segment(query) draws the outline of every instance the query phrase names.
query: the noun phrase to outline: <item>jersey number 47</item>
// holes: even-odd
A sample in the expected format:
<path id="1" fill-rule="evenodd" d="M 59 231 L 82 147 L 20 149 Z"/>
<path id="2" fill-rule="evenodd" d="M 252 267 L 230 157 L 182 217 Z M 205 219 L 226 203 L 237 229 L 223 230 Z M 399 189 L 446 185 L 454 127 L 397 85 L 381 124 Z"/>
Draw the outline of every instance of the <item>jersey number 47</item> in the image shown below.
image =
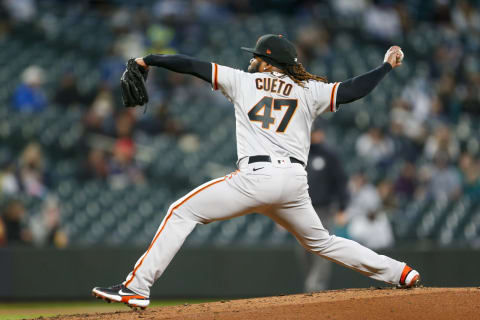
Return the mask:
<path id="1" fill-rule="evenodd" d="M 248 116 L 251 122 L 252 121 L 262 122 L 262 128 L 266 129 L 270 129 L 270 125 L 275 124 L 275 119 L 272 115 L 272 110 L 282 110 L 283 107 L 287 107 L 286 111 L 281 121 L 276 130 L 276 132 L 281 133 L 285 132 L 297 108 L 298 103 L 297 99 L 274 99 L 274 98 L 265 96 L 248 112 Z M 261 112 L 263 108 L 263 115 Z"/>

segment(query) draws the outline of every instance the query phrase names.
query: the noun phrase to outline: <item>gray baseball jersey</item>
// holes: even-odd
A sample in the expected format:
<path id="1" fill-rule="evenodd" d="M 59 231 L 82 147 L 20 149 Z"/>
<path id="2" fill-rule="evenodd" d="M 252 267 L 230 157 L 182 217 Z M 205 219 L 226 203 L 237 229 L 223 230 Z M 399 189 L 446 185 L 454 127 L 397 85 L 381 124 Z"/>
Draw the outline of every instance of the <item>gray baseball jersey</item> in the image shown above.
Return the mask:
<path id="1" fill-rule="evenodd" d="M 310 141 L 310 134 L 312 123 L 320 113 L 336 110 L 336 91 L 339 83 L 325 83 L 318 81 L 309 81 L 302 87 L 286 76 L 278 72 L 266 73 L 248 73 L 214 63 L 212 69 L 213 89 L 219 89 L 235 106 L 237 146 L 238 159 L 253 155 L 269 155 L 285 157 L 291 156 L 307 164 Z"/>
<path id="2" fill-rule="evenodd" d="M 324 228 L 312 205 L 308 192 L 307 173 L 300 163 L 291 161 L 292 157 L 306 163 L 310 144 L 310 128 L 315 117 L 325 111 L 335 111 L 337 83 L 307 82 L 305 88 L 278 73 L 258 73 L 252 74 L 219 65 L 212 64 L 212 85 L 214 89 L 220 89 L 235 106 L 239 170 L 220 178 L 210 181 L 195 189 L 171 205 L 146 252 L 141 256 L 123 284 L 129 289 L 145 297 L 149 296 L 151 286 L 162 274 L 187 237 L 197 225 L 228 219 L 255 212 L 268 216 L 295 236 L 301 245 L 311 252 L 360 272 L 372 278 L 394 284 L 398 284 L 406 264 L 377 253 L 353 241 L 332 235 Z M 270 155 L 269 161 L 264 158 L 258 162 L 249 162 L 249 156 Z"/>

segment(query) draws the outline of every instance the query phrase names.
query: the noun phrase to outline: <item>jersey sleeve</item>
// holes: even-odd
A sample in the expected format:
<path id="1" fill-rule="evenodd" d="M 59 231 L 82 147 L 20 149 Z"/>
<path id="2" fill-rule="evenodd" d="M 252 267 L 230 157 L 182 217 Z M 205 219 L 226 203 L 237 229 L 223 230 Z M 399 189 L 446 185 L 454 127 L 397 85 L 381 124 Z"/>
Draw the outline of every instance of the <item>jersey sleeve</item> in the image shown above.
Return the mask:
<path id="1" fill-rule="evenodd" d="M 325 112 L 336 112 L 337 108 L 337 104 L 336 101 L 338 85 L 340 84 L 339 82 L 331 83 L 325 83 L 317 81 L 313 83 L 311 88 L 312 90 L 311 92 L 313 101 L 314 111 L 315 117 Z"/>
<path id="2" fill-rule="evenodd" d="M 242 79 L 245 72 L 232 68 L 212 63 L 212 86 L 213 90 L 220 90 L 229 100 L 233 102 L 236 98 L 242 84 Z"/>

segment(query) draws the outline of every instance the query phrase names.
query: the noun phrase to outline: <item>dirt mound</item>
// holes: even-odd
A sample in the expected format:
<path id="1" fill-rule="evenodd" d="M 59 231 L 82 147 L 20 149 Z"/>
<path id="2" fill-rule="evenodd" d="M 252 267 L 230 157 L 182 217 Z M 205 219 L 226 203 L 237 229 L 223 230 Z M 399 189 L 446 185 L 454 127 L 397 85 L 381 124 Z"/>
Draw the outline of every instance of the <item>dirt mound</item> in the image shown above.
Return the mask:
<path id="1" fill-rule="evenodd" d="M 327 319 L 331 320 L 354 319 L 411 319 L 480 319 L 480 288 L 417 288 L 409 290 L 403 290 L 387 288 L 379 289 L 370 289 L 355 289 L 328 291 L 319 293 L 224 301 L 219 302 L 154 308 L 150 308 L 144 311 L 130 311 L 110 313 L 81 314 L 77 315 L 55 317 L 50 319 L 78 320 L 85 319 L 179 319 L 194 319 L 198 320 L 215 319 L 241 320 L 258 319 Z"/>

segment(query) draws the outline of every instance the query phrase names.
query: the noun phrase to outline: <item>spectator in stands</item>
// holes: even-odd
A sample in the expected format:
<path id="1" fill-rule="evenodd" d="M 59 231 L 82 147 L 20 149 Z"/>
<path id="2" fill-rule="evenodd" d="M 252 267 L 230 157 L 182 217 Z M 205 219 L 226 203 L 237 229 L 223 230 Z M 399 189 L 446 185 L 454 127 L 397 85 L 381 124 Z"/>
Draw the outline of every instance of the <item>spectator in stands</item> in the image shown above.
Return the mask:
<path id="1" fill-rule="evenodd" d="M 232 18 L 232 14 L 229 9 L 229 5 L 236 5 L 228 2 L 212 1 L 194 1 L 192 4 L 194 13 L 196 18 L 204 22 L 208 23 L 211 21 L 227 21 Z M 156 10 L 160 11 L 163 9 L 160 7 Z"/>
<path id="2" fill-rule="evenodd" d="M 383 3 L 375 4 L 371 4 L 364 12 L 364 25 L 367 32 L 376 38 L 379 38 L 383 40 L 390 40 L 397 39 L 401 34 L 401 21 L 398 13 L 391 3 L 385 2 Z"/>
<path id="3" fill-rule="evenodd" d="M 7 10 L 2 2 L 0 2 L 0 40 L 4 40 L 8 35 L 9 30 L 11 26 L 10 25 L 11 23 L 8 11 Z"/>
<path id="4" fill-rule="evenodd" d="M 462 184 L 462 188 L 463 194 L 472 196 L 476 196 L 480 195 L 480 164 L 478 160 L 474 158 L 471 154 L 467 153 L 463 153 L 460 158 L 459 162 L 459 166 L 461 171 Z"/>
<path id="5" fill-rule="evenodd" d="M 340 211 L 336 213 L 335 213 L 333 221 L 332 231 L 333 232 L 331 233 L 344 238 L 351 238 L 351 237 L 348 232 L 348 225 L 349 219 L 348 215 L 346 211 Z"/>
<path id="6" fill-rule="evenodd" d="M 403 131 L 404 129 L 404 125 L 397 121 L 391 121 L 389 129 L 389 136 L 391 137 L 394 149 L 393 161 L 400 161 L 403 159 L 410 161 L 412 161 L 418 157 L 418 153 L 417 151 L 418 147 L 416 143 L 406 136 Z"/>
<path id="7" fill-rule="evenodd" d="M 394 152 L 394 146 L 393 142 L 385 133 L 381 128 L 377 127 L 373 127 L 368 130 L 368 132 L 361 135 L 358 139 L 356 143 L 356 150 L 358 155 L 364 159 L 370 164 L 376 164 L 387 161 L 393 156 Z"/>
<path id="8" fill-rule="evenodd" d="M 31 196 L 44 197 L 47 193 L 50 182 L 50 176 L 46 168 L 45 160 L 41 146 L 35 142 L 31 142 L 24 149 L 20 157 L 17 175 L 18 175 L 18 180 L 21 192 Z"/>
<path id="9" fill-rule="evenodd" d="M 460 31 L 468 34 L 472 32 L 476 32 L 478 34 L 480 31 L 480 15 L 478 11 L 469 1 L 464 0 L 456 1 L 456 4 L 452 12 L 452 22 L 456 29 Z"/>
<path id="10" fill-rule="evenodd" d="M 145 42 L 144 38 L 144 34 L 134 30 L 130 29 L 126 29 L 126 32 L 124 32 L 117 34 L 117 39 L 115 45 L 118 49 L 123 58 L 123 61 L 127 60 L 132 57 L 141 56 L 145 51 L 144 42 Z M 127 12 L 129 10 L 124 10 Z"/>
<path id="11" fill-rule="evenodd" d="M 70 72 L 66 72 L 62 77 L 60 84 L 55 93 L 54 98 L 54 102 L 59 105 L 63 107 L 69 107 L 75 105 L 84 105 L 88 104 L 88 97 L 80 92 L 77 86 L 76 78 L 74 74 Z"/>
<path id="12" fill-rule="evenodd" d="M 4 165 L 4 167 L 0 173 L 0 193 L 8 195 L 16 194 L 20 189 L 19 182 L 15 173 L 16 167 L 14 162 L 9 162 Z"/>
<path id="13" fill-rule="evenodd" d="M 353 217 L 367 214 L 371 207 L 373 207 L 379 196 L 375 186 L 368 181 L 365 171 L 362 169 L 350 177 L 348 184 L 348 191 L 350 199 L 348 206 L 344 211 L 340 211 L 335 214 L 333 221 L 333 234 L 347 238 L 351 238 L 349 231 L 349 224 Z"/>
<path id="14" fill-rule="evenodd" d="M 189 8 L 189 4 L 187 2 L 172 0 L 157 0 L 152 8 L 152 15 L 160 20 L 186 22 L 188 21 L 190 12 Z"/>
<path id="15" fill-rule="evenodd" d="M 119 113 L 118 113 L 115 120 L 115 132 L 114 136 L 118 139 L 126 139 L 131 140 L 132 138 L 135 121 L 134 115 L 129 112 L 131 111 L 124 111 Z"/>
<path id="16" fill-rule="evenodd" d="M 393 103 L 393 107 L 390 113 L 390 120 L 392 125 L 397 131 L 397 135 L 401 136 L 402 135 L 404 136 L 414 143 L 422 147 L 424 141 L 427 134 L 424 124 L 424 120 L 418 117 L 416 117 L 412 109 L 412 105 L 409 101 L 402 99 L 396 99 Z"/>
<path id="17" fill-rule="evenodd" d="M 467 112 L 477 117 L 480 115 L 480 101 L 479 92 L 478 88 L 480 87 L 480 77 L 479 72 L 472 72 L 465 86 L 463 94 L 461 98 L 460 103 L 454 104 L 462 111 Z M 468 60 L 473 60 L 477 58 L 471 58 Z M 473 65 L 477 62 L 472 62 Z"/>
<path id="18" fill-rule="evenodd" d="M 450 164 L 450 160 L 448 154 L 440 152 L 435 155 L 434 160 L 434 166 L 431 173 L 431 178 L 428 185 L 427 196 L 437 200 L 442 198 L 446 200 L 451 200 L 457 198 L 461 193 L 461 180 L 460 175 L 456 168 Z"/>
<path id="19" fill-rule="evenodd" d="M 408 201 L 413 199 L 418 182 L 417 181 L 417 177 L 415 165 L 411 162 L 406 161 L 403 165 L 400 174 L 396 180 L 394 186 L 394 191 L 397 197 L 402 203 L 402 199 Z"/>
<path id="20" fill-rule="evenodd" d="M 106 180 L 108 176 L 108 163 L 106 155 L 104 151 L 100 149 L 93 148 L 88 151 L 88 157 L 80 168 L 80 170 L 78 174 L 78 178 L 83 181 L 88 180 L 92 180 L 96 179 L 101 180 Z"/>
<path id="21" fill-rule="evenodd" d="M 409 32 L 414 28 L 414 21 L 410 8 L 408 4 L 403 2 L 395 2 L 395 8 L 398 14 L 403 34 L 407 34 Z"/>
<path id="22" fill-rule="evenodd" d="M 100 64 L 100 69 L 101 77 L 103 85 L 109 88 L 114 88 L 118 86 L 118 82 L 121 76 L 125 69 L 125 59 L 121 55 L 120 50 L 121 49 L 115 46 L 112 46 L 107 54 Z"/>
<path id="23" fill-rule="evenodd" d="M 113 156 L 109 164 L 109 181 L 112 188 L 117 189 L 122 189 L 133 184 L 142 184 L 145 180 L 142 172 L 139 167 L 135 163 L 135 146 L 132 140 L 126 139 L 118 139 L 114 146 Z"/>
<path id="24" fill-rule="evenodd" d="M 125 111 L 118 114 L 115 120 L 115 134 L 116 140 L 113 146 L 113 153 L 108 166 L 109 177 L 109 181 L 112 187 L 120 189 L 132 184 L 142 183 L 144 180 L 143 174 L 136 164 L 135 161 L 136 148 L 135 143 L 132 138 L 135 119 L 130 111 Z"/>
<path id="25" fill-rule="evenodd" d="M 449 1 L 443 0 L 441 1 L 434 1 L 433 18 L 435 23 L 440 26 L 449 26 L 451 22 L 451 12 L 450 5 Z"/>
<path id="26" fill-rule="evenodd" d="M 7 245 L 28 244 L 32 244 L 32 234 L 30 230 L 27 226 L 27 215 L 26 210 L 23 204 L 18 200 L 10 200 L 6 205 L 3 211 L 2 217 L 5 224 L 7 239 Z"/>
<path id="27" fill-rule="evenodd" d="M 114 101 L 113 93 L 107 85 L 102 85 L 99 90 L 89 110 L 85 116 L 84 122 L 86 129 L 88 133 L 105 134 L 110 133 L 111 135 L 113 130 L 114 132 L 113 123 L 114 122 L 113 115 L 115 102 Z"/>
<path id="28" fill-rule="evenodd" d="M 302 61 L 313 61 L 319 57 L 325 57 L 333 53 L 329 44 L 329 35 L 326 29 L 321 27 L 317 25 L 308 25 L 300 28 L 297 32 L 297 44 L 299 52 L 301 52 L 302 56 Z"/>
<path id="29" fill-rule="evenodd" d="M 367 8 L 368 4 L 367 0 L 349 1 L 351 0 L 331 0 L 330 3 L 335 11 L 342 16 L 351 17 L 359 16 L 360 14 L 364 13 Z"/>
<path id="30" fill-rule="evenodd" d="M 30 221 L 30 229 L 32 230 L 33 240 L 36 246 L 53 246 L 57 248 L 63 248 L 67 246 L 68 242 L 68 238 L 61 225 L 60 209 L 58 201 L 55 197 L 50 196 L 44 201 L 41 213 L 33 217 Z"/>
<path id="31" fill-rule="evenodd" d="M 24 70 L 22 74 L 22 82 L 16 89 L 13 95 L 13 108 L 18 111 L 25 112 L 39 112 L 44 110 L 47 106 L 47 100 L 42 88 L 41 88 L 44 82 L 44 71 L 40 67 L 32 65 Z"/>
<path id="32" fill-rule="evenodd" d="M 414 119 L 419 123 L 423 123 L 427 120 L 430 113 L 432 102 L 432 86 L 427 77 L 428 75 L 428 69 L 424 68 L 418 68 L 417 72 L 412 79 L 411 78 L 404 88 L 401 95 L 401 99 L 407 103 L 410 111 Z"/>
<path id="33" fill-rule="evenodd" d="M 454 160 L 458 157 L 460 148 L 457 140 L 454 135 L 452 135 L 450 130 L 448 126 L 443 124 L 435 128 L 434 134 L 430 136 L 427 140 L 425 144 L 424 153 L 427 159 L 433 159 L 435 155 L 440 153 L 445 154 L 450 158 L 448 159 Z"/>
<path id="34" fill-rule="evenodd" d="M 11 19 L 16 22 L 21 23 L 32 21 L 35 17 L 37 12 L 36 1 L 32 0 L 4 0 L 3 5 L 7 10 Z"/>
<path id="35" fill-rule="evenodd" d="M 444 107 L 444 103 L 442 99 L 439 95 L 432 96 L 432 103 L 431 107 L 430 112 L 426 121 L 426 125 L 430 128 L 437 128 L 450 122 L 452 122 L 457 119 L 457 117 L 454 111 L 450 112 L 450 116 L 447 115 Z"/>
<path id="36" fill-rule="evenodd" d="M 377 191 L 380 198 L 381 203 L 381 207 L 382 207 L 384 211 L 389 212 L 397 207 L 397 199 L 394 193 L 394 188 L 393 184 L 391 180 L 387 178 L 382 178 L 377 184 Z"/>
<path id="37" fill-rule="evenodd" d="M 437 76 L 438 78 L 435 83 L 435 91 L 437 96 L 440 100 L 444 107 L 444 111 L 447 115 L 451 104 L 454 103 L 455 88 L 456 86 L 455 79 L 454 75 L 448 72 L 443 72 L 436 67 L 438 66 L 433 66 L 433 72 L 438 74 Z"/>
<path id="38" fill-rule="evenodd" d="M 331 231 L 330 227 L 332 222 L 334 212 L 338 210 L 344 211 L 348 203 L 348 193 L 347 186 L 348 178 L 343 168 L 342 161 L 332 147 L 327 145 L 324 130 L 317 128 L 312 132 L 311 139 L 311 146 L 307 166 L 309 189 L 309 193 L 314 207 L 324 226 Z"/>
<path id="39" fill-rule="evenodd" d="M 348 179 L 344 171 L 342 163 L 335 151 L 326 144 L 325 134 L 322 129 L 318 128 L 312 132 L 311 139 L 311 146 L 307 165 L 309 192 L 314 209 L 320 218 L 324 227 L 331 232 L 333 232 L 334 220 L 334 216 L 339 210 L 339 214 L 343 214 L 348 202 L 347 183 Z M 304 285 L 305 291 L 309 292 L 323 290 L 329 288 L 329 282 L 331 267 L 330 263 L 326 260 L 312 254 L 308 252 L 304 251 L 306 256 L 307 274 Z"/>
<path id="40" fill-rule="evenodd" d="M 348 232 L 352 239 L 372 249 L 377 250 L 393 246 L 394 242 L 394 237 L 391 225 L 387 215 L 383 209 L 382 211 L 382 202 L 378 192 L 372 197 L 370 198 L 368 203 L 363 207 L 364 214 L 358 214 L 352 217 L 348 227 Z"/>
<path id="41" fill-rule="evenodd" d="M 438 32 L 440 36 L 447 37 L 452 40 L 442 42 L 437 44 L 436 48 L 431 48 L 434 49 L 434 58 L 436 63 L 432 68 L 435 74 L 438 78 L 446 74 L 454 76 L 454 81 L 458 81 L 464 77 L 459 77 L 455 74 L 461 66 L 463 61 L 465 52 L 463 47 L 460 41 L 458 41 L 459 34 L 453 29 L 449 27 L 448 29 L 440 29 Z M 455 87 L 457 86 L 457 83 L 454 83 Z M 456 95 L 458 93 L 453 93 Z"/>
<path id="42" fill-rule="evenodd" d="M 165 134 L 172 136 L 179 136 L 183 134 L 184 130 L 181 125 L 176 119 L 171 116 L 168 108 L 168 104 L 164 103 L 160 103 L 156 106 L 152 107 L 151 112 L 154 114 L 151 116 L 142 117 L 136 124 L 136 128 L 150 135 L 154 135 Z"/>
<path id="43" fill-rule="evenodd" d="M 357 215 L 366 215 L 371 208 L 376 206 L 379 199 L 378 191 L 374 185 L 370 183 L 367 179 L 366 173 L 362 170 L 351 176 L 348 186 L 350 197 L 350 202 L 346 210 L 348 219 L 350 219 Z"/>

